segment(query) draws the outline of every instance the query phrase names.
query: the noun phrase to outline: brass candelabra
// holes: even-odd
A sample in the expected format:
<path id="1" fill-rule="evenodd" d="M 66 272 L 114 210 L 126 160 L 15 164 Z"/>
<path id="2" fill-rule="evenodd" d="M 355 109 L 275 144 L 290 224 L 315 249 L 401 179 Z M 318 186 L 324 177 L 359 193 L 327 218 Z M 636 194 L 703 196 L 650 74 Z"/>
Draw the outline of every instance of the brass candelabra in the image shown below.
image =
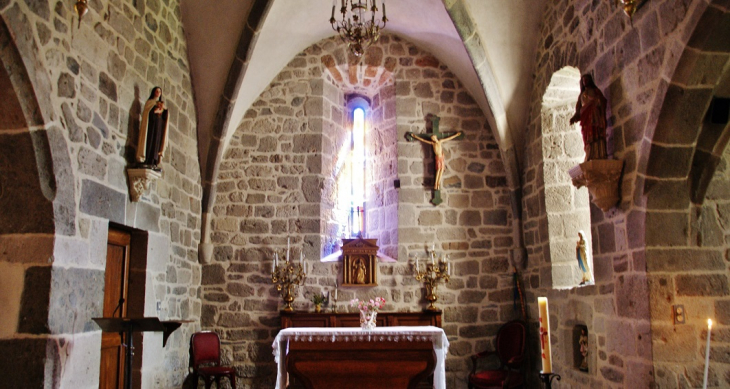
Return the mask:
<path id="1" fill-rule="evenodd" d="M 276 289 L 280 294 L 285 303 L 284 311 L 290 312 L 294 311 L 292 305 L 296 292 L 298 286 L 303 284 L 303 282 L 306 277 L 306 267 L 301 254 L 299 264 L 292 263 L 289 259 L 289 242 L 287 242 L 287 247 L 286 260 L 280 264 L 278 258 L 278 254 L 274 253 L 274 261 L 272 265 L 272 271 L 271 275 L 272 283 L 276 285 Z"/>
<path id="2" fill-rule="evenodd" d="M 429 306 L 425 310 L 432 311 L 438 311 L 434 304 L 438 299 L 437 290 L 438 284 L 442 279 L 445 283 L 449 282 L 451 273 L 451 266 L 448 260 L 448 254 L 445 258 L 443 254 L 437 261 L 435 252 L 433 248 L 429 251 L 430 259 L 430 263 L 425 263 L 425 269 L 421 271 L 418 258 L 416 258 L 416 270 L 415 277 L 417 281 L 424 281 L 427 292 L 426 298 L 429 302 Z"/>

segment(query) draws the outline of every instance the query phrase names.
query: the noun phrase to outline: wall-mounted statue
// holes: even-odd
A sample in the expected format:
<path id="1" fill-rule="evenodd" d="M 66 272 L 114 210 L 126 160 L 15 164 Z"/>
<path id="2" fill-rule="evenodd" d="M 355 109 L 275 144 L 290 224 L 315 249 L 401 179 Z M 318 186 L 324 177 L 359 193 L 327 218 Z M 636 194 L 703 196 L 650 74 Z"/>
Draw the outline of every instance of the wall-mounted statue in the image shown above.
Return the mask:
<path id="1" fill-rule="evenodd" d="M 437 135 L 431 135 L 430 139 L 419 135 L 420 134 L 411 133 L 410 135 L 414 138 L 424 143 L 429 144 L 433 147 L 435 163 L 435 169 L 434 190 L 440 190 L 441 180 L 445 168 L 444 155 L 442 144 L 459 136 L 463 133 L 458 132 L 440 139 Z"/>
<path id="2" fill-rule="evenodd" d="M 580 84 L 580 94 L 576 106 L 576 111 L 570 120 L 570 124 L 580 122 L 582 135 L 586 154 L 585 161 L 603 159 L 607 159 L 606 134 L 606 129 L 607 125 L 606 116 L 606 112 L 607 100 L 599 89 L 595 84 L 591 74 L 585 74 L 581 77 Z"/>
<path id="3" fill-rule="evenodd" d="M 136 159 L 140 163 L 142 168 L 160 170 L 159 165 L 164 154 L 166 148 L 168 133 L 168 111 L 162 99 L 162 91 L 160 87 L 154 87 L 151 92 L 150 96 L 144 106 L 139 131 L 139 137 L 137 147 Z"/>
<path id="4" fill-rule="evenodd" d="M 442 203 L 440 190 L 442 177 L 445 170 L 445 160 L 443 147 L 443 143 L 447 142 L 453 139 L 460 139 L 464 138 L 463 132 L 449 133 L 443 133 L 439 132 L 439 122 L 440 118 L 429 114 L 427 118 L 431 120 L 432 132 L 419 134 L 411 132 L 407 132 L 405 137 L 407 141 L 417 140 L 426 144 L 431 145 L 434 153 L 435 170 L 435 174 L 433 186 L 433 195 L 431 203 L 435 205 Z"/>
<path id="5" fill-rule="evenodd" d="M 582 280 L 579 285 L 583 285 L 591 282 L 591 274 L 587 255 L 586 246 L 586 242 L 584 239 L 584 234 L 582 230 L 578 232 L 579 239 L 576 245 L 576 255 L 579 266 L 582 272 Z"/>

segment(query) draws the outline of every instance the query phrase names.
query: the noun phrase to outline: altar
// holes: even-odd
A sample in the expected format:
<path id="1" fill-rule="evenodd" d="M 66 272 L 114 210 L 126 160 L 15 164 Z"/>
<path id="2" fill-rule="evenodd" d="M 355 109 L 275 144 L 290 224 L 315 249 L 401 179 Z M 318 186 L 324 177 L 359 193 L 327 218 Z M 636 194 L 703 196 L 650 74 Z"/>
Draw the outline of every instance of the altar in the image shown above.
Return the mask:
<path id="1" fill-rule="evenodd" d="M 435 389 L 446 389 L 445 362 L 449 344 L 443 329 L 432 326 L 418 326 L 416 327 L 378 327 L 371 331 L 364 331 L 359 328 L 287 328 L 280 331 L 273 343 L 273 350 L 278 369 L 276 389 L 285 389 L 287 384 L 287 374 L 295 375 L 308 389 L 337 388 L 363 389 L 378 388 L 408 389 L 415 388 L 419 381 L 433 373 Z"/>

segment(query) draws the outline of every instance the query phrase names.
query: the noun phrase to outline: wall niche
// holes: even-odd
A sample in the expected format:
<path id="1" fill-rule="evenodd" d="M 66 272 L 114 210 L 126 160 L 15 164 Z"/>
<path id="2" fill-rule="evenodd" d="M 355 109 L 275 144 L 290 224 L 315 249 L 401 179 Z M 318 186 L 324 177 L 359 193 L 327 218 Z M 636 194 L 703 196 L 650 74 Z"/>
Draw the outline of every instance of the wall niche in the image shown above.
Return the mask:
<path id="1" fill-rule="evenodd" d="M 588 337 L 588 328 L 584 325 L 575 325 L 573 331 L 573 353 L 574 367 L 581 371 L 585 372 L 589 372 L 588 361 L 589 354 Z"/>

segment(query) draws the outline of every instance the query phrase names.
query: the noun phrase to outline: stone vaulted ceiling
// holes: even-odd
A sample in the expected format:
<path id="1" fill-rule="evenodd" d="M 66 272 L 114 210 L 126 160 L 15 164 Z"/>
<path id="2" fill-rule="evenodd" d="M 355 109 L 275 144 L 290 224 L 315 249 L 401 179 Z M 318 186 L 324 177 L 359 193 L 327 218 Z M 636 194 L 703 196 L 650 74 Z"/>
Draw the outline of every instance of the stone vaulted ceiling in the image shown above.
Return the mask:
<path id="1" fill-rule="evenodd" d="M 219 161 L 228 139 L 233 133 L 248 108 L 284 66 L 297 54 L 309 46 L 335 34 L 328 23 L 332 4 L 331 0 L 219 0 L 213 1 L 181 0 L 181 12 L 187 41 L 196 108 L 199 149 L 204 186 L 214 188 L 215 166 Z M 522 146 L 536 47 L 545 0 L 386 0 L 388 19 L 387 32 L 398 35 L 429 51 L 450 68 L 463 83 L 485 113 L 503 150 L 514 148 L 518 156 L 522 153 Z M 209 209 L 204 198 L 204 213 Z"/>

